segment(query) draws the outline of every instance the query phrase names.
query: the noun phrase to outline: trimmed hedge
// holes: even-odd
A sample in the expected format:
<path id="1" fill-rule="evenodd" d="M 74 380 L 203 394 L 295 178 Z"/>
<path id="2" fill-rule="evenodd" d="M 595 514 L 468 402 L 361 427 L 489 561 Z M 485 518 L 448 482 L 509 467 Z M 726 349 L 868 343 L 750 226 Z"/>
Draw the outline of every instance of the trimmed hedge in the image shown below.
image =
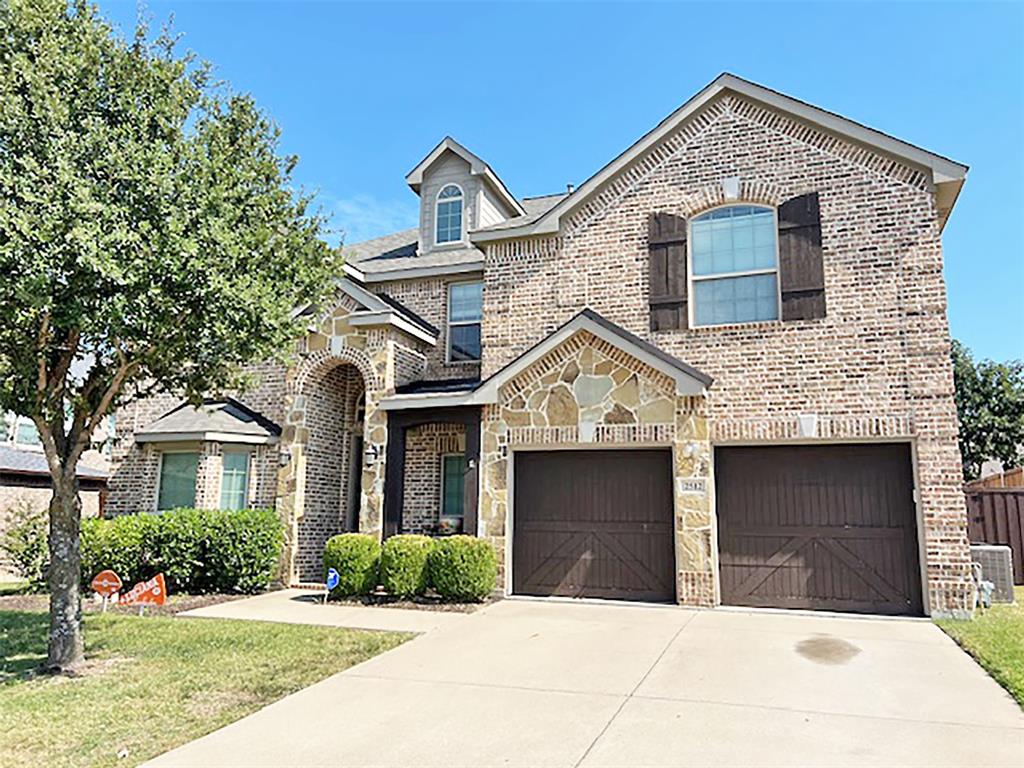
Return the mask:
<path id="1" fill-rule="evenodd" d="M 425 592 L 428 582 L 428 559 L 433 547 L 433 541 L 430 537 L 422 535 L 404 534 L 393 536 L 386 540 L 382 548 L 380 567 L 380 585 L 391 595 L 401 597 L 419 596 Z"/>
<path id="2" fill-rule="evenodd" d="M 497 558 L 492 545 L 488 541 L 465 535 L 458 535 L 435 540 L 428 562 L 429 581 L 435 591 L 444 599 L 458 601 L 482 601 L 492 593 L 497 584 Z"/>
<path id="3" fill-rule="evenodd" d="M 104 569 L 113 569 L 127 586 L 161 572 L 165 574 L 169 591 L 195 593 L 216 591 L 254 593 L 265 589 L 275 575 L 284 540 L 283 527 L 274 512 L 269 510 L 211 510 L 179 509 L 156 515 L 142 514 L 121 516 L 107 520 L 93 519 L 83 520 L 81 543 L 83 584 L 88 585 L 95 574 Z"/>
<path id="4" fill-rule="evenodd" d="M 368 594 L 376 588 L 381 556 L 381 545 L 376 538 L 366 534 L 346 533 L 331 538 L 326 542 L 323 558 L 325 578 L 328 568 L 334 568 L 340 576 L 339 584 L 331 592 L 331 597 L 341 597 Z"/>

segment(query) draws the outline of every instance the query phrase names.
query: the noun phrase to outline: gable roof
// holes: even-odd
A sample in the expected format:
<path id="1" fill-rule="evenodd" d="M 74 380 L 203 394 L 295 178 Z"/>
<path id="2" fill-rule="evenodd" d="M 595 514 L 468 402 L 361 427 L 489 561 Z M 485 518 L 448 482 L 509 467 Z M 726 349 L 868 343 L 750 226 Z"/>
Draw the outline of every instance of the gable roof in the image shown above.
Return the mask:
<path id="1" fill-rule="evenodd" d="M 516 237 L 558 233 L 561 219 L 581 205 L 613 178 L 661 141 L 683 122 L 724 91 L 730 91 L 785 113 L 835 135 L 893 157 L 929 173 L 936 186 L 941 226 L 945 223 L 965 179 L 969 167 L 838 115 L 728 73 L 723 73 L 618 156 L 543 215 L 512 227 L 482 229 L 469 234 L 476 243 Z"/>
<path id="2" fill-rule="evenodd" d="M 392 410 L 489 404 L 498 402 L 499 389 L 578 332 L 586 331 L 612 345 L 675 381 L 677 395 L 703 395 L 713 382 L 712 377 L 678 359 L 605 318 L 587 307 L 512 361 L 483 381 L 464 380 L 453 387 L 409 386 L 397 394 L 381 399 L 382 410 Z"/>
<path id="3" fill-rule="evenodd" d="M 522 205 L 511 193 L 500 179 L 485 161 L 449 136 L 447 136 L 433 148 L 434 149 L 407 174 L 406 180 L 410 187 L 418 194 L 423 180 L 424 173 L 446 152 L 452 152 L 467 162 L 470 166 L 471 175 L 480 176 L 487 182 L 501 199 L 514 211 L 523 216 L 526 212 Z"/>
<path id="4" fill-rule="evenodd" d="M 339 289 L 364 308 L 351 312 L 348 318 L 350 324 L 357 327 L 390 324 L 410 335 L 431 345 L 436 345 L 440 330 L 393 298 L 384 294 L 374 294 L 358 281 L 350 277 L 345 277 L 338 280 Z"/>
<path id="5" fill-rule="evenodd" d="M 40 476 L 50 476 L 49 467 L 43 451 L 20 449 L 8 446 L 0 445 L 0 474 L 10 474 Z M 76 469 L 76 476 L 83 479 L 106 480 L 110 473 L 106 471 L 79 463 Z"/>
<path id="6" fill-rule="evenodd" d="M 281 427 L 235 398 L 209 399 L 198 406 L 183 403 L 134 434 L 135 442 L 162 442 L 211 441 L 227 443 L 254 444 L 276 443 L 281 433 Z"/>

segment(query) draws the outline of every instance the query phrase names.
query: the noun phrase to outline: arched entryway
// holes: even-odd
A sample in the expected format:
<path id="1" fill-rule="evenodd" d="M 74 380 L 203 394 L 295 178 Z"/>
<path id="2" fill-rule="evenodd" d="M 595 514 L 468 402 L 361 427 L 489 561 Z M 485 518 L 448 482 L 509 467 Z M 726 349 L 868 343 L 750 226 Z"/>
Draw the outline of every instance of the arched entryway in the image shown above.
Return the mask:
<path id="1" fill-rule="evenodd" d="M 309 374 L 302 386 L 303 432 L 296 437 L 304 439 L 304 470 L 302 480 L 302 509 L 296 520 L 295 573 L 301 583 L 322 581 L 322 554 L 325 543 L 330 537 L 346 531 L 357 530 L 361 495 L 362 461 L 366 389 L 363 377 L 356 365 L 335 359 L 324 362 Z"/>

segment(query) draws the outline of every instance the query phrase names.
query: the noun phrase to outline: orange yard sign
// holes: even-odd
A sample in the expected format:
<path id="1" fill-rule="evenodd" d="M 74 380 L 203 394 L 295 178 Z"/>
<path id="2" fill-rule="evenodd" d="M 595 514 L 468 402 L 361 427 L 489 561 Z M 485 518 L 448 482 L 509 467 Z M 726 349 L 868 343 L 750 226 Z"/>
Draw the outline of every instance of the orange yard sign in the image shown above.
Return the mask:
<path id="1" fill-rule="evenodd" d="M 164 605 L 166 597 L 164 574 L 159 574 L 153 578 L 137 584 L 123 596 L 121 602 L 125 604 L 146 605 Z"/>
<path id="2" fill-rule="evenodd" d="M 91 582 L 92 589 L 98 594 L 105 598 L 109 597 L 119 591 L 123 585 L 121 580 L 113 570 L 104 570 L 97 574 Z"/>

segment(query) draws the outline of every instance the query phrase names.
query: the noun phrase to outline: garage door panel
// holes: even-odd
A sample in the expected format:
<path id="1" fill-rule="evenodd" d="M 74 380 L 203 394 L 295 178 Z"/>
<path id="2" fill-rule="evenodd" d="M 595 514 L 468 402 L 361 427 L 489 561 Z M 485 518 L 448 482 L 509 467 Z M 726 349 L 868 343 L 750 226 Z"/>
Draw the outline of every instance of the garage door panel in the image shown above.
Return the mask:
<path id="1" fill-rule="evenodd" d="M 909 447 L 902 445 L 840 445 L 757 448 L 721 448 L 716 451 L 716 489 L 723 602 L 740 605 L 811 608 L 882 613 L 921 613 L 921 598 Z"/>
<path id="2" fill-rule="evenodd" d="M 594 597 L 642 600 L 672 600 L 675 594 L 670 451 L 631 451 L 518 452 L 515 456 L 513 538 L 513 591 L 518 594 Z"/>

